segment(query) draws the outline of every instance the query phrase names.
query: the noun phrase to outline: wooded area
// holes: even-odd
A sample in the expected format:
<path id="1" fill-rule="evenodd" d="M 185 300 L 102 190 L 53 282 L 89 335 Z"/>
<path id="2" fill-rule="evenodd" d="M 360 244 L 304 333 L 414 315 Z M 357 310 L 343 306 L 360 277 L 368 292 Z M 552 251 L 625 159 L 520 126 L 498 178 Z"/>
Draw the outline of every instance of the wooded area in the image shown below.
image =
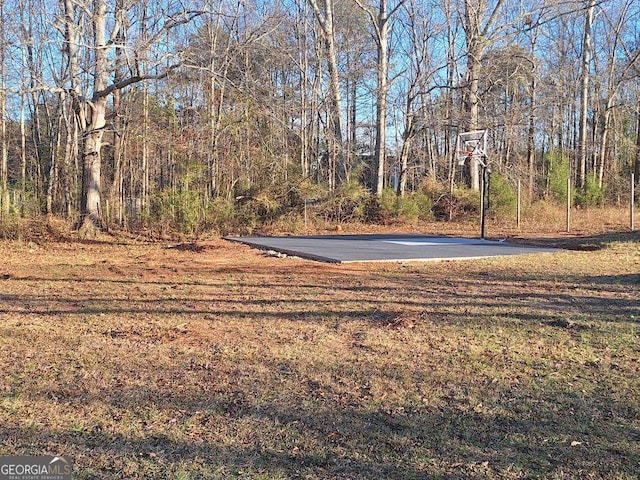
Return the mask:
<path id="1" fill-rule="evenodd" d="M 177 228 L 187 229 L 233 215 L 251 205 L 253 216 L 245 221 L 282 214 L 311 202 L 356 190 L 380 195 L 392 187 L 399 197 L 440 187 L 447 193 L 453 181 L 479 189 L 478 168 L 457 172 L 455 145 L 457 132 L 488 128 L 491 169 L 509 186 L 521 180 L 531 200 L 566 195 L 566 176 L 573 179 L 581 203 L 617 203 L 628 191 L 631 172 L 640 179 L 640 4 L 631 0 L 344 0 L 196 0 L 185 2 L 174 0 L 3 0 L 0 6 L 0 215 L 30 216 L 48 213 L 97 226 L 114 225 L 128 227 L 170 219 Z"/>

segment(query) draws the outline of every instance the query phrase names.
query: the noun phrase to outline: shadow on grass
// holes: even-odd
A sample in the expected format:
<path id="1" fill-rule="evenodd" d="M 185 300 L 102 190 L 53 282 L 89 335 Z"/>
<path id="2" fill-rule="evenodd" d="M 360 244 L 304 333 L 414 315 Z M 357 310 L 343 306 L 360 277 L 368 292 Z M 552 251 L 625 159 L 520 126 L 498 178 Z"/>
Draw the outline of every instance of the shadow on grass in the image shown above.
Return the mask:
<path id="1" fill-rule="evenodd" d="M 585 251 L 595 251 L 605 248 L 612 243 L 619 242 L 640 242 L 640 231 L 633 232 L 627 231 L 623 232 L 606 233 L 583 237 L 578 236 L 574 237 L 526 238 L 522 238 L 516 237 L 510 240 L 515 243 L 521 243 L 529 245 L 559 248 L 570 250 Z"/>
<path id="2" fill-rule="evenodd" d="M 117 392 L 107 390 L 95 398 L 67 396 L 67 407 L 106 405 L 113 415 L 127 414 L 127 422 L 138 428 L 134 434 L 114 433 L 114 425 L 88 420 L 83 428 L 50 430 L 38 427 L 0 426 L 0 435 L 19 452 L 34 454 L 58 448 L 57 452 L 79 457 L 77 478 L 175 478 L 179 471 L 190 472 L 193 478 L 313 478 L 339 479 L 508 478 L 542 478 L 582 473 L 591 478 L 633 478 L 640 467 L 639 427 L 619 421 L 636 407 L 612 398 L 604 389 L 590 396 L 565 385 L 553 385 L 553 391 L 522 387 L 516 392 L 489 386 L 485 405 L 474 406 L 463 395 L 439 406 L 382 404 L 373 409 L 363 403 L 347 405 L 331 400 L 334 392 L 300 377 L 301 390 L 276 392 L 269 401 L 257 400 L 254 391 L 227 390 L 211 395 L 195 389 L 183 395 L 151 388 L 125 388 Z M 137 475 L 127 471 L 133 462 L 145 473 Z M 151 409 L 158 421 L 172 419 L 163 429 L 150 414 Z M 43 391 L 39 395 L 61 394 Z M 165 475 L 149 476 L 154 471 Z"/>
<path id="3" fill-rule="evenodd" d="M 123 315 L 188 317 L 199 316 L 209 320 L 222 320 L 226 317 L 250 320 L 284 319 L 283 320 L 320 322 L 330 319 L 367 321 L 374 325 L 384 326 L 393 322 L 410 308 L 414 317 L 426 319 L 441 318 L 456 313 L 464 323 L 486 318 L 488 313 L 522 321 L 545 322 L 570 316 L 600 322 L 623 321 L 639 322 L 640 318 L 634 318 L 638 311 L 638 299 L 602 297 L 591 295 L 570 295 L 555 291 L 547 293 L 510 293 L 498 296 L 497 292 L 464 294 L 464 286 L 453 292 L 441 294 L 437 299 L 420 301 L 407 299 L 345 298 L 332 308 L 327 308 L 326 299 L 296 298 L 273 296 L 269 299 L 242 300 L 223 298 L 202 299 L 197 296 L 182 295 L 165 299 L 153 298 L 116 298 L 105 296 L 88 297 L 83 294 L 66 298 L 27 294 L 0 294 L 0 314 L 24 314 L 54 316 L 95 315 Z M 593 282 L 620 285 L 620 278 L 599 277 Z M 326 290 L 324 296 L 341 289 L 317 285 L 312 287 L 316 291 Z M 636 285 L 636 275 L 622 276 L 631 285 Z M 365 300 L 368 308 L 361 308 Z"/>
<path id="4" fill-rule="evenodd" d="M 35 276 L 0 278 L 0 286 L 19 283 L 55 285 L 42 293 L 32 293 L 32 287 L 17 289 L 28 293 L 0 293 L 0 314 L 24 314 L 53 316 L 98 315 L 183 316 L 190 318 L 200 316 L 208 320 L 223 320 L 228 316 L 249 320 L 281 319 L 318 322 L 328 319 L 369 321 L 372 325 L 388 325 L 405 312 L 426 319 L 454 318 L 461 322 L 471 322 L 492 316 L 534 322 L 550 322 L 570 317 L 599 323 L 623 321 L 639 322 L 637 311 L 640 298 L 640 274 L 559 276 L 555 274 L 521 272 L 510 269 L 487 270 L 471 269 L 462 277 L 429 271 L 405 272 L 381 279 L 376 271 L 358 271 L 358 276 L 323 275 L 325 282 L 311 282 L 305 274 L 295 277 L 277 273 L 264 280 L 262 271 L 242 274 L 238 277 L 220 277 L 214 272 L 210 280 L 185 279 L 182 275 L 164 279 L 125 277 L 90 278 Z"/>
<path id="5" fill-rule="evenodd" d="M 172 323 L 186 323 L 183 336 L 189 335 L 189 320 L 199 317 L 213 322 L 243 319 L 247 328 L 262 322 L 268 326 L 277 320 L 340 324 L 358 321 L 369 327 L 386 327 L 408 312 L 417 323 L 425 319 L 425 330 L 439 330 L 436 320 L 462 326 L 461 342 L 499 322 L 563 325 L 564 318 L 585 319 L 596 324 L 637 321 L 630 318 L 637 309 L 636 275 L 577 276 L 557 279 L 552 274 L 529 275 L 511 270 L 491 272 L 469 271 L 464 276 L 394 273 L 378 284 L 378 272 L 366 272 L 355 280 L 324 275 L 321 282 L 301 276 L 299 284 L 275 274 L 269 281 L 247 269 L 240 278 L 165 281 L 130 278 L 6 278 L 8 288 L 0 294 L 0 314 L 23 325 L 7 322 L 2 329 L 3 345 L 22 345 L 23 351 L 1 358 L 6 361 L 0 406 L 2 453 L 65 453 L 75 459 L 79 478 L 177 478 L 182 471 L 191 478 L 331 479 L 634 478 L 640 468 L 640 416 L 634 367 L 629 359 L 607 361 L 608 372 L 596 361 L 572 356 L 571 348 L 581 349 L 581 338 L 558 350 L 560 368 L 552 365 L 558 359 L 517 353 L 500 366 L 501 352 L 447 352 L 443 360 L 452 364 L 434 376 L 424 357 L 408 357 L 397 372 L 385 342 L 402 342 L 401 337 L 382 336 L 372 357 L 350 345 L 342 359 L 328 358 L 318 365 L 295 356 L 314 352 L 313 338 L 299 352 L 279 343 L 277 359 L 267 338 L 260 354 L 249 358 L 247 353 L 218 360 L 215 341 L 205 336 L 176 346 L 167 332 L 148 332 L 142 328 L 166 314 Z M 39 359 L 40 351 L 29 342 L 64 340 L 68 324 L 76 331 L 73 345 L 84 347 L 51 365 Z M 508 378 L 479 377 L 475 364 L 484 362 Z M 587 345 L 585 350 L 613 356 L 605 337 Z M 388 390 L 374 398 L 365 385 L 372 378 Z M 65 416 L 65 421 L 44 418 L 43 405 Z M 190 356 L 215 360 L 210 364 L 189 366 Z M 32 316 L 47 316 L 47 322 L 32 326 Z M 163 364 L 153 364 L 153 355 L 165 355 Z M 131 365 L 114 356 L 131 354 Z M 543 337 L 529 336 L 548 348 Z M 394 392 L 394 385 L 400 385 L 409 392 Z M 376 329 L 356 328 L 376 336 Z M 229 327 L 232 335 L 246 327 Z M 241 334 L 226 341 L 243 342 Z M 352 332 L 339 340 L 349 343 Z M 253 332 L 268 337 L 267 329 Z M 489 351 L 496 344 L 480 344 Z M 107 352 L 94 352 L 101 344 Z"/>
<path id="6" fill-rule="evenodd" d="M 598 284 L 617 285 L 625 285 L 629 286 L 640 287 L 640 274 L 628 274 L 624 275 L 608 275 L 592 276 L 585 279 L 589 282 Z"/>

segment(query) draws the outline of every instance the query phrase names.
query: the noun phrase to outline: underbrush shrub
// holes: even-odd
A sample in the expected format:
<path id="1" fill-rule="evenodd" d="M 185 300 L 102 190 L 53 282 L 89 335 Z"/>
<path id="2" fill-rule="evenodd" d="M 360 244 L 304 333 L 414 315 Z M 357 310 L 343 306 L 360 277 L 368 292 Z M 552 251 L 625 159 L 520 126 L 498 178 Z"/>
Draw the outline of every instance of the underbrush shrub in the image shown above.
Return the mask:
<path id="1" fill-rule="evenodd" d="M 597 181 L 593 176 L 590 175 L 586 178 L 584 187 L 576 190 L 575 197 L 575 205 L 583 207 L 591 207 L 602 206 L 604 199 L 604 188 L 600 188 Z"/>
<path id="2" fill-rule="evenodd" d="M 432 204 L 436 202 L 443 194 L 449 194 L 449 185 L 441 183 L 430 177 L 428 177 L 421 181 L 419 188 L 416 191 L 421 193 L 431 200 Z"/>
<path id="3" fill-rule="evenodd" d="M 454 191 L 454 210 L 458 214 L 454 214 L 454 218 L 464 219 L 470 216 L 474 216 L 480 214 L 480 200 L 481 196 L 479 191 L 475 191 L 468 188 L 456 188 Z"/>
<path id="4" fill-rule="evenodd" d="M 245 202 L 241 201 L 240 203 L 236 203 L 236 219 L 234 232 L 240 234 L 250 234 L 257 230 L 265 221 L 265 216 L 264 214 L 268 209 L 260 204 L 256 201 L 249 201 Z"/>
<path id="5" fill-rule="evenodd" d="M 46 197 L 38 193 L 39 191 L 38 187 L 31 182 L 25 182 L 24 185 L 13 184 L 7 187 L 8 188 L 0 193 L 0 207 L 1 211 L 0 215 L 27 218 L 35 218 L 42 217 L 46 209 Z"/>
<path id="6" fill-rule="evenodd" d="M 269 192 L 261 191 L 251 195 L 241 196 L 236 199 L 239 213 L 248 218 L 254 218 L 260 223 L 265 223 L 273 220 L 278 217 L 283 210 L 283 204 L 273 195 Z"/>
<path id="7" fill-rule="evenodd" d="M 0 215 L 0 239 L 7 240 L 15 240 L 25 242 L 31 242 L 39 244 L 45 243 L 48 241 L 57 241 L 71 236 L 71 223 L 55 217 L 39 215 L 30 217 L 25 217 L 15 214 L 5 214 Z"/>
<path id="8" fill-rule="evenodd" d="M 565 228 L 566 216 L 566 206 L 552 198 L 543 198 L 524 205 L 522 212 L 522 221 L 530 228 L 536 231 L 544 232 L 549 231 L 561 231 Z"/>
<path id="9" fill-rule="evenodd" d="M 553 151 L 548 153 L 545 158 L 549 165 L 549 196 L 557 201 L 566 202 L 568 193 L 567 190 L 567 184 L 570 174 L 570 163 L 568 157 L 558 152 Z M 573 197 L 575 193 L 571 196 Z"/>
<path id="10" fill-rule="evenodd" d="M 305 232 L 305 226 L 304 217 L 295 211 L 290 211 L 280 216 L 272 222 L 264 226 L 263 230 L 267 232 L 273 232 L 277 234 L 285 232 L 294 234 Z"/>
<path id="11" fill-rule="evenodd" d="M 286 195 L 286 206 L 292 209 L 303 209 L 305 204 L 317 204 L 320 200 L 328 197 L 328 191 L 326 187 L 322 185 L 318 185 L 308 178 L 294 178 L 294 183 L 287 188 Z"/>
<path id="12" fill-rule="evenodd" d="M 351 180 L 343 183 L 323 201 L 318 206 L 318 215 L 326 221 L 342 223 L 352 221 L 359 221 L 363 220 L 365 216 L 365 212 L 368 207 L 367 203 L 370 198 L 370 193 L 367 188 L 363 186 L 356 181 Z"/>
<path id="13" fill-rule="evenodd" d="M 426 221 L 434 219 L 432 210 L 433 206 L 433 200 L 426 194 L 420 191 L 409 192 L 405 197 L 399 199 L 399 205 L 398 214 L 400 218 L 409 221 L 421 220 Z"/>
<path id="14" fill-rule="evenodd" d="M 630 173 L 619 176 L 608 176 L 606 186 L 603 190 L 603 199 L 602 201 L 604 205 L 616 206 L 619 207 L 628 205 L 630 200 L 629 196 L 630 192 Z M 640 195 L 638 195 L 640 188 L 636 182 L 636 205 L 640 205 Z"/>
<path id="15" fill-rule="evenodd" d="M 517 197 L 512 186 L 508 182 L 505 177 L 497 173 L 492 173 L 490 182 L 490 206 L 492 211 L 499 217 L 505 217 L 515 215 L 517 207 Z"/>
<path id="16" fill-rule="evenodd" d="M 480 192 L 464 187 L 456 187 L 453 191 L 453 196 L 449 192 L 442 193 L 438 199 L 433 203 L 432 211 L 434 217 L 438 220 L 447 220 L 451 217 L 452 220 L 463 220 L 479 214 L 480 210 Z"/>
<path id="17" fill-rule="evenodd" d="M 363 208 L 362 219 L 365 223 L 374 224 L 386 224 L 389 219 L 381 198 L 374 194 L 370 194 L 364 203 Z"/>
<path id="18" fill-rule="evenodd" d="M 377 218 L 371 218 L 372 222 L 383 224 L 391 224 L 398 220 L 399 198 L 394 189 L 388 187 L 383 189 L 381 196 L 371 196 L 377 200 L 377 209 L 371 209 L 377 214 Z"/>
<path id="19" fill-rule="evenodd" d="M 198 192 L 184 188 L 176 189 L 165 189 L 157 195 L 152 196 L 150 208 L 150 220 L 163 231 L 175 231 L 187 234 L 192 234 L 197 232 L 202 215 L 202 202 Z"/>
<path id="20" fill-rule="evenodd" d="M 14 214 L 3 214 L 0 218 L 0 238 L 6 240 L 22 240 L 27 232 L 27 221 L 19 216 Z"/>
<path id="21" fill-rule="evenodd" d="M 448 184 L 438 182 L 430 178 L 423 181 L 418 191 L 414 193 L 413 201 L 420 206 L 420 219 L 425 220 L 429 220 L 433 219 L 442 221 L 455 220 L 464 220 L 479 214 L 480 210 L 480 193 L 464 186 L 456 186 L 452 192 Z"/>
<path id="22" fill-rule="evenodd" d="M 390 188 L 385 188 L 380 197 L 373 196 L 367 204 L 365 220 L 374 223 L 390 224 L 396 222 L 413 222 L 419 220 L 428 220 L 433 218 L 432 210 L 433 202 L 426 194 L 420 191 L 408 192 L 403 196 L 398 196 L 396 192 Z"/>
<path id="23" fill-rule="evenodd" d="M 233 203 L 230 199 L 222 197 L 218 197 L 209 202 L 206 208 L 205 218 L 204 222 L 203 229 L 210 231 L 214 231 L 222 235 L 234 232 L 237 224 L 237 219 L 236 210 Z"/>

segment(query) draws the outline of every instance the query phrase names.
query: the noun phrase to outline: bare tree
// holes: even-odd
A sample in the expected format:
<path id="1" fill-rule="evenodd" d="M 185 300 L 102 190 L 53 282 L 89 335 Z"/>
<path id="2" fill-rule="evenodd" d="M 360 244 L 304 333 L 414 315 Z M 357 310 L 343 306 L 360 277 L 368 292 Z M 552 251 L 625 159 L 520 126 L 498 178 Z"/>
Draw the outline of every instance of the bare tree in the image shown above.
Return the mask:
<path id="1" fill-rule="evenodd" d="M 368 16 L 373 30 L 377 51 L 377 78 L 376 101 L 376 130 L 374 160 L 376 167 L 376 174 L 375 193 L 379 196 L 383 193 L 385 172 L 387 133 L 387 98 L 389 86 L 389 46 L 390 22 L 405 0 L 398 0 L 395 5 L 390 6 L 388 0 L 378 0 L 377 8 L 366 4 L 361 0 L 354 0 L 358 5 Z"/>
<path id="2" fill-rule="evenodd" d="M 588 158 L 588 122 L 589 100 L 589 84 L 591 76 L 592 40 L 592 27 L 596 0 L 587 0 L 585 11 L 585 21 L 583 34 L 581 71 L 580 110 L 579 139 L 578 141 L 579 147 L 578 170 L 578 183 L 580 187 L 584 187 L 586 178 Z"/>
<path id="3" fill-rule="evenodd" d="M 307 3 L 303 0 L 295 0 L 296 12 L 295 32 L 296 36 L 297 54 L 297 59 L 299 70 L 299 78 L 298 87 L 300 99 L 299 126 L 300 149 L 299 156 L 301 173 L 304 178 L 308 178 L 310 171 L 310 165 L 309 158 L 311 150 L 310 144 L 311 138 L 309 124 L 309 110 L 310 104 L 309 85 L 310 81 L 309 76 L 309 35 L 307 17 Z"/>
<path id="4" fill-rule="evenodd" d="M 639 99 L 636 109 L 637 122 L 636 133 L 635 149 L 634 164 L 634 176 L 636 184 L 640 186 L 640 101 Z"/>
<path id="5" fill-rule="evenodd" d="M 282 198 L 292 179 L 306 178 L 332 190 L 344 178 L 353 180 L 359 147 L 375 152 L 374 191 L 383 192 L 389 149 L 386 140 L 394 135 L 399 171 L 398 194 L 402 195 L 421 174 L 440 180 L 453 177 L 450 134 L 457 129 L 490 128 L 495 167 L 528 175 L 530 192 L 548 171 L 543 154 L 557 148 L 577 159 L 585 147 L 589 158 L 578 165 L 602 184 L 622 174 L 635 134 L 636 111 L 635 84 L 639 52 L 636 46 L 638 9 L 633 0 L 568 0 L 564 1 L 454 0 L 311 0 L 263 1 L 199 0 L 206 13 L 186 10 L 181 1 L 79 0 L 0 2 L 0 210 L 9 209 L 8 191 L 16 192 L 15 200 L 39 210 L 73 216 L 79 211 L 87 226 L 100 226 L 114 218 L 126 226 L 126 207 L 133 200 L 153 217 L 179 195 L 199 212 L 212 208 L 210 201 L 220 195 L 230 202 L 237 198 Z M 102 186 L 109 185 L 108 209 Z M 581 60 L 592 54 L 587 69 Z"/>
<path id="6" fill-rule="evenodd" d="M 74 102 L 77 122 L 82 135 L 82 177 L 81 224 L 90 229 L 104 224 L 102 208 L 101 183 L 102 150 L 106 124 L 107 102 L 113 92 L 150 79 L 158 79 L 166 77 L 175 65 L 168 66 L 156 73 L 143 72 L 139 67 L 117 82 L 110 81 L 110 75 L 114 68 L 115 59 L 111 53 L 120 29 L 124 28 L 121 13 L 111 20 L 112 28 L 108 32 L 108 0 L 95 0 L 90 4 L 80 5 L 72 0 L 63 0 L 64 14 L 64 32 L 67 56 L 70 68 L 70 89 Z M 90 46 L 92 61 L 89 67 L 93 80 L 88 93 L 82 92 L 82 85 L 80 81 L 79 55 L 78 48 L 82 43 L 76 27 L 76 17 L 79 11 L 88 14 L 93 33 L 91 38 L 83 40 Z M 189 22 L 203 12 L 182 10 L 177 13 L 153 24 L 160 25 L 139 42 L 138 48 L 145 49 L 162 40 L 165 33 L 171 29 Z M 142 17 L 138 20 L 145 25 L 151 18 Z"/>
<path id="7" fill-rule="evenodd" d="M 532 73 L 529 85 L 529 106 L 528 117 L 527 140 L 527 166 L 528 188 L 529 197 L 533 198 L 535 189 L 536 167 L 536 129 L 537 107 L 538 83 L 538 77 L 536 57 L 536 48 L 539 36 L 539 27 L 535 26 L 529 33 L 531 62 L 532 62 Z"/>
<path id="8" fill-rule="evenodd" d="M 410 0 L 406 4 L 406 18 L 403 24 L 404 30 L 409 39 L 407 46 L 408 51 L 402 53 L 409 61 L 405 73 L 407 80 L 404 127 L 402 138 L 402 144 L 400 152 L 400 165 L 398 187 L 397 192 L 399 196 L 404 196 L 407 185 L 409 156 L 412 150 L 414 140 L 421 129 L 425 129 L 426 113 L 421 107 L 419 100 L 429 88 L 429 80 L 433 78 L 434 71 L 430 63 L 431 42 L 437 31 L 427 13 L 429 7 L 420 5 L 416 0 Z"/>
<path id="9" fill-rule="evenodd" d="M 7 112 L 6 63 L 6 33 L 5 0 L 0 0 L 0 214 L 5 214 L 9 212 L 8 168 L 8 150 L 7 127 Z"/>
<path id="10" fill-rule="evenodd" d="M 122 224 L 124 215 L 123 206 L 124 201 L 123 194 L 123 161 L 126 123 L 122 90 L 118 89 L 113 92 L 113 177 L 109 196 L 111 209 L 116 212 L 117 224 Z M 128 25 L 127 13 L 124 0 L 116 0 L 115 6 L 116 10 L 115 15 L 122 27 L 116 32 L 115 39 L 116 48 L 114 53 L 115 57 L 114 68 L 114 83 L 119 83 L 126 77 L 127 59 L 123 48 L 126 44 Z"/>
<path id="11" fill-rule="evenodd" d="M 616 105 L 616 97 L 620 88 L 629 78 L 630 74 L 633 74 L 633 67 L 637 65 L 640 58 L 640 48 L 633 49 L 625 41 L 624 29 L 633 17 L 628 16 L 633 0 L 626 0 L 613 15 L 617 15 L 616 19 L 609 11 L 605 10 L 602 15 L 605 21 L 605 31 L 608 32 L 607 57 L 605 63 L 605 70 L 601 76 L 605 87 L 602 117 L 600 123 L 601 127 L 600 136 L 599 155 L 597 169 L 594 173 L 597 178 L 598 186 L 602 189 L 604 181 L 605 166 L 607 162 L 609 140 L 612 123 L 611 118 Z M 622 52 L 623 58 L 620 58 Z"/>
<path id="12" fill-rule="evenodd" d="M 342 161 L 343 153 L 342 104 L 338 63 L 336 45 L 334 15 L 334 5 L 333 0 L 321 0 L 320 4 L 315 0 L 309 0 L 320 28 L 321 36 L 323 40 L 329 76 L 330 98 L 331 100 L 330 105 L 329 118 L 331 122 L 333 134 L 330 140 L 329 157 L 330 165 L 329 182 L 329 187 L 333 188 L 335 185 L 336 164 Z"/>
<path id="13" fill-rule="evenodd" d="M 483 57 L 494 33 L 493 31 L 505 2 L 504 0 L 498 0 L 490 6 L 488 0 L 464 0 L 464 24 L 466 43 L 467 67 L 464 92 L 465 96 L 465 110 L 467 115 L 465 128 L 469 130 L 475 130 L 479 128 L 479 107 L 480 103 L 479 92 L 479 82 L 481 74 Z M 480 186 L 478 162 L 469 162 L 471 185 L 472 189 L 479 190 Z"/>

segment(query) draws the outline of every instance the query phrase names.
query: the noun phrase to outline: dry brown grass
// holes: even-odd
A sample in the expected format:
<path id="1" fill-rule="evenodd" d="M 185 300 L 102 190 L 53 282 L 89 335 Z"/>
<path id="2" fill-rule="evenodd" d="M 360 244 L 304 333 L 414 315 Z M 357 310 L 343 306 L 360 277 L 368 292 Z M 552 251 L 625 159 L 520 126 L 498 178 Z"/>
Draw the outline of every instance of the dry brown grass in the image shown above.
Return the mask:
<path id="1" fill-rule="evenodd" d="M 530 205 L 524 205 L 522 211 L 520 228 L 517 228 L 516 214 L 497 216 L 491 211 L 487 217 L 486 236 L 496 238 L 512 237 L 535 238 L 577 238 L 614 232 L 628 232 L 630 225 L 628 207 L 573 208 L 571 212 L 570 232 L 566 232 L 566 211 L 561 205 L 551 202 L 540 201 Z M 346 234 L 350 233 L 413 232 L 419 231 L 425 234 L 479 236 L 480 222 L 476 214 L 464 220 L 459 220 L 454 222 L 438 221 L 416 221 L 412 223 L 401 222 L 385 225 L 365 224 L 354 222 L 340 224 L 322 221 L 315 219 L 305 227 L 303 222 L 294 222 L 289 225 L 278 223 L 261 228 L 260 233 L 271 235 L 288 234 L 314 234 L 331 233 Z M 636 220 L 636 224 L 640 229 L 640 218 Z"/>
<path id="2" fill-rule="evenodd" d="M 200 243 L 197 248 L 167 248 L 163 244 L 59 243 L 43 245 L 0 243 L 0 422 L 1 454 L 65 454 L 75 461 L 77 478 L 262 479 L 309 478 L 343 479 L 502 478 L 633 478 L 640 472 L 640 327 L 640 247 L 637 236 L 624 242 L 598 244 L 600 249 L 467 262 L 342 266 L 264 257 L 260 252 L 219 240 Z"/>

